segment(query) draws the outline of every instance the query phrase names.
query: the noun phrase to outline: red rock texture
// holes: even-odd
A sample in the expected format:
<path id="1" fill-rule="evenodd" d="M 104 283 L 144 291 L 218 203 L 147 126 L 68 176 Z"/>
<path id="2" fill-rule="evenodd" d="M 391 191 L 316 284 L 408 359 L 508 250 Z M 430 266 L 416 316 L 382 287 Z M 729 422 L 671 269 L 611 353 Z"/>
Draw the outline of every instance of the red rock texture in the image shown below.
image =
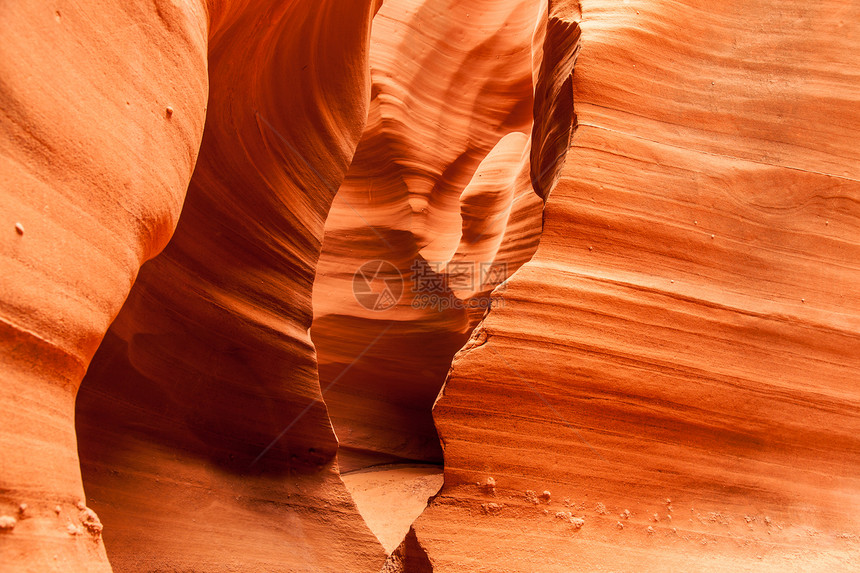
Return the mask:
<path id="1" fill-rule="evenodd" d="M 434 415 L 445 449 L 445 488 L 415 525 L 417 541 L 437 571 L 852 571 L 860 564 L 857 541 L 860 502 L 857 375 L 860 370 L 860 322 L 855 298 L 860 272 L 857 96 L 857 9 L 841 3 L 762 2 L 713 5 L 694 2 L 593 2 L 581 2 L 581 49 L 574 74 L 573 95 L 577 124 L 561 179 L 548 198 L 538 253 L 506 285 L 503 308 L 494 309 L 455 361 Z"/>
<path id="2" fill-rule="evenodd" d="M 229 570 L 360 571 L 377 569 L 384 552 L 362 520 L 338 476 L 333 459 L 338 445 L 320 395 L 313 347 L 307 334 L 311 321 L 311 285 L 328 208 L 355 150 L 368 109 L 367 51 L 373 2 L 232 2 L 211 7 L 209 37 L 210 102 L 200 154 L 174 238 L 160 257 L 145 265 L 88 376 L 78 402 L 80 449 L 87 492 L 106 525 L 105 538 L 112 564 L 120 570 Z"/>
<path id="3" fill-rule="evenodd" d="M 337 476 L 333 458 L 337 444 L 320 397 L 312 345 L 309 340 L 311 283 L 327 210 L 350 161 L 368 112 L 367 45 L 375 2 L 255 3 L 237 1 L 121 8 L 90 2 L 55 11 L 40 7 L 4 7 L 4 82 L 4 210 L 11 237 L 3 242 L 3 393 L 2 514 L 17 514 L 20 502 L 28 505 L 13 529 L 0 540 L 0 561 L 19 571 L 109 570 L 99 535 L 85 532 L 89 514 L 74 507 L 83 497 L 77 454 L 79 446 L 89 501 L 102 516 L 111 564 L 119 570 L 219 570 L 289 568 L 296 570 L 376 570 L 384 555 Z M 75 393 L 92 355 L 128 294 L 128 299 L 92 365 L 77 404 L 78 446 L 73 425 Z M 164 255 L 144 266 L 130 296 L 129 289 L 141 264 L 165 247 L 182 208 L 182 221 Z M 205 134 L 184 208 L 183 203 L 206 117 Z"/>
<path id="4" fill-rule="evenodd" d="M 402 459 L 441 462 L 441 450 L 430 412 L 454 355 L 486 310 L 487 294 L 530 257 L 537 245 L 542 204 L 530 187 L 528 172 L 532 106 L 532 46 L 545 21 L 540 2 L 449 2 L 412 0 L 386 3 L 374 20 L 370 61 L 373 85 L 368 124 L 326 223 L 326 233 L 314 288 L 314 322 L 311 334 L 318 353 L 321 386 L 341 445 L 340 462 L 347 469 Z M 374 259 L 389 262 L 388 278 L 400 288 L 398 304 L 374 307 L 354 294 L 354 273 Z M 491 282 L 481 269 L 495 266 L 504 271 Z"/>
<path id="5" fill-rule="evenodd" d="M 0 515 L 17 520 L 15 527 L 0 533 L 0 567 L 5 571 L 109 571 L 104 549 L 94 528 L 84 528 L 90 517 L 75 506 L 84 498 L 74 430 L 74 400 L 80 381 L 107 328 L 122 306 L 141 264 L 158 253 L 168 241 L 176 223 L 198 151 L 203 128 L 207 96 L 205 7 L 189 1 L 181 10 L 165 2 L 161 13 L 151 4 L 96 2 L 4 2 L 0 8 L 0 188 L 0 355 Z"/>
<path id="6" fill-rule="evenodd" d="M 860 362 L 860 215 L 859 8 L 850 2 L 647 0 L 385 0 L 318 1 L 172 0 L 123 4 L 64 0 L 0 5 L 0 521 L 0 571 L 329 571 L 333 572 L 850 571 L 860 569 L 860 402 L 856 388 Z M 437 482 L 433 465 L 444 462 L 444 486 L 392 553 L 392 548 Z M 374 308 L 386 285 L 398 295 Z"/>

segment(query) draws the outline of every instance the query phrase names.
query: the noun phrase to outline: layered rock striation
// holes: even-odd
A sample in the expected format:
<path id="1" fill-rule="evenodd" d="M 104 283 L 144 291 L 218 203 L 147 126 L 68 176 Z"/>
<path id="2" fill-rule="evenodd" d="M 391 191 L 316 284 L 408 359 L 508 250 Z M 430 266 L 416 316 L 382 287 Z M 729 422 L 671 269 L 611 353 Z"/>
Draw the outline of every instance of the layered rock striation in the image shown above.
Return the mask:
<path id="1" fill-rule="evenodd" d="M 416 542 L 438 571 L 666 571 L 849 571 L 857 566 L 858 456 L 860 344 L 858 309 L 852 294 L 860 279 L 858 230 L 857 77 L 856 9 L 839 3 L 758 3 L 630 2 L 558 3 L 581 27 L 581 47 L 572 82 L 576 128 L 558 186 L 548 195 L 540 248 L 507 284 L 504 308 L 493 309 L 455 360 L 434 414 L 445 449 L 445 489 L 415 524 Z"/>
<path id="2" fill-rule="evenodd" d="M 488 294 L 530 257 L 537 245 L 542 205 L 530 186 L 529 172 L 534 82 L 533 50 L 539 51 L 546 14 L 540 2 L 429 2 L 412 0 L 386 3 L 374 20 L 370 60 L 372 84 L 368 124 L 326 222 L 326 232 L 314 287 L 314 321 L 311 333 L 318 355 L 321 387 L 340 443 L 340 463 L 348 470 L 398 460 L 441 462 L 441 451 L 430 411 L 455 353 L 488 308 Z"/>
<path id="3" fill-rule="evenodd" d="M 573 571 L 852 571 L 859 568 L 860 334 L 860 209 L 858 8 L 849 2 L 646 0 L 385 0 L 323 1 L 165 0 L 121 6 L 90 0 L 0 6 L 0 389 L 0 569 L 13 572 L 96 571 L 568 572 Z"/>

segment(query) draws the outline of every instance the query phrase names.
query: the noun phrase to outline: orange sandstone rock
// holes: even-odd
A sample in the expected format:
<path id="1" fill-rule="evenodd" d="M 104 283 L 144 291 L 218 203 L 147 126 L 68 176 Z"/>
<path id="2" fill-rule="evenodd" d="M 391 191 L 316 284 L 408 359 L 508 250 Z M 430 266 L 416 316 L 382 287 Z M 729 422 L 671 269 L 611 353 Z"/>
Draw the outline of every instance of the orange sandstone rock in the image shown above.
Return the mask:
<path id="1" fill-rule="evenodd" d="M 0 567 L 5 571 L 110 571 L 100 539 L 88 533 L 69 535 L 69 527 L 78 532 L 81 523 L 74 504 L 83 497 L 74 424 L 74 402 L 79 383 L 108 326 L 119 311 L 142 263 L 156 255 L 167 244 L 178 218 L 200 144 L 208 89 L 206 54 L 206 13 L 203 4 L 85 2 L 16 2 L 0 5 L 0 183 L 0 515 L 15 515 L 23 502 L 29 508 L 10 532 L 0 532 Z M 168 104 L 177 111 L 169 121 L 162 112 Z"/>
<path id="2" fill-rule="evenodd" d="M 80 446 L 86 490 L 105 525 L 104 536 L 111 561 L 118 570 L 250 570 L 377 571 L 384 558 L 383 549 L 364 523 L 338 475 L 334 459 L 337 443 L 320 394 L 314 351 L 308 335 L 311 319 L 311 286 L 327 211 L 350 162 L 364 124 L 369 96 L 367 53 L 374 2 L 265 2 L 214 3 L 210 8 L 209 49 L 210 97 L 200 155 L 174 238 L 163 254 L 142 268 L 140 275 L 85 381 L 78 404 Z"/>
<path id="3" fill-rule="evenodd" d="M 856 382 L 860 366 L 860 309 L 852 294 L 860 283 L 860 229 L 857 94 L 858 10 L 845 3 L 757 2 L 587 2 L 566 4 L 581 26 L 581 48 L 572 83 L 577 125 L 560 181 L 548 198 L 537 255 L 508 282 L 504 307 L 493 310 L 480 326 L 488 340 L 457 355 L 434 414 L 445 449 L 445 488 L 413 528 L 435 571 L 848 571 L 858 567 L 857 527 L 860 412 Z M 489 472 L 496 478 L 496 502 L 506 509 L 490 519 L 479 511 L 488 494 L 475 484 Z M 585 520 L 576 534 L 551 516 L 565 501 Z M 523 498 L 523 490 L 551 489 L 550 517 Z"/>
<path id="4" fill-rule="evenodd" d="M 349 171 L 326 221 L 326 235 L 314 286 L 314 318 L 312 337 L 318 353 L 321 386 L 340 444 L 341 465 L 349 469 L 398 460 L 441 461 L 441 451 L 430 411 L 455 353 L 464 343 L 489 303 L 488 294 L 533 254 L 540 229 L 541 203 L 531 188 L 528 172 L 533 90 L 533 40 L 541 37 L 545 15 L 538 1 L 494 2 L 475 0 L 458 3 L 408 0 L 385 3 L 374 21 L 370 59 L 373 84 L 368 123 Z M 391 304 L 355 295 L 357 271 L 376 273 L 377 261 L 387 262 L 376 281 L 395 285 Z"/>
<path id="5" fill-rule="evenodd" d="M 860 567 L 860 402 L 856 386 L 860 363 L 860 215 L 859 8 L 849 2 L 650 0 L 396 0 L 300 1 L 192 0 L 116 4 L 88 0 L 55 4 L 8 2 L 0 8 L 0 567 L 10 571 L 305 571 L 415 573 L 622 571 L 854 571 Z M 407 524 L 434 489 L 443 458 L 445 486 L 396 546 Z"/>

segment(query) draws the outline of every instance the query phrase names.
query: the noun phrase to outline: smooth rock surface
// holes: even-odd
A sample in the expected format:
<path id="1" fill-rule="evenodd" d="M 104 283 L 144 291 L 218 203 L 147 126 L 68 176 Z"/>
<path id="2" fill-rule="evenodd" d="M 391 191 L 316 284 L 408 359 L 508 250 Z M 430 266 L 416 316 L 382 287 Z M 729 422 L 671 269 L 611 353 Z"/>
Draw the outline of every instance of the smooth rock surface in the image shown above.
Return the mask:
<path id="1" fill-rule="evenodd" d="M 406 536 L 412 523 L 425 509 L 430 498 L 438 492 L 442 485 L 443 477 L 441 468 L 437 466 L 421 465 L 391 464 L 342 473 L 341 477 L 345 484 L 362 516 L 389 554 L 399 546 Z"/>
<path id="2" fill-rule="evenodd" d="M 87 494 L 104 521 L 108 555 L 117 571 L 187 570 L 204 571 L 378 571 L 385 556 L 381 546 L 361 518 L 338 475 L 335 455 L 337 444 L 320 392 L 314 350 L 307 333 L 311 322 L 311 285 L 328 208 L 351 160 L 367 115 L 369 31 L 376 6 L 372 1 L 281 2 L 216 2 L 210 6 L 209 53 L 210 99 L 200 154 L 175 236 L 162 255 L 145 265 L 84 383 L 78 403 L 79 442 Z"/>
<path id="3" fill-rule="evenodd" d="M 112 571 L 483 573 L 738 571 L 854 572 L 860 568 L 860 146 L 860 6 L 851 1 L 557 0 L 165 0 L 123 3 L 57 1 L 0 3 L 0 542 L 1 573 Z"/>
<path id="4" fill-rule="evenodd" d="M 208 89 L 206 50 L 206 12 L 202 2 L 124 3 L 91 1 L 83 2 L 3 2 L 0 6 L 0 263 L 0 514 L 19 519 L 15 528 L 0 533 L 0 569 L 13 572 L 110 571 L 97 529 L 83 526 L 91 519 L 76 506 L 84 499 L 74 425 L 74 401 L 81 379 L 107 328 L 121 308 L 142 263 L 156 255 L 167 244 L 177 222 L 202 135 Z M 21 503 L 28 509 L 19 515 Z"/>
<path id="5" fill-rule="evenodd" d="M 541 2 L 530 0 L 510 2 L 397 0 L 384 4 L 374 21 L 370 59 L 373 85 L 367 127 L 326 222 L 325 239 L 314 286 L 314 321 L 311 334 L 318 353 L 321 386 L 340 444 L 340 461 L 344 470 L 404 460 L 441 462 L 441 450 L 430 412 L 454 354 L 463 344 L 490 302 L 486 295 L 530 257 L 537 245 L 542 204 L 531 188 L 528 171 L 533 100 L 533 45 L 539 52 L 545 18 Z M 389 283 L 393 302 L 355 293 L 360 284 L 359 270 L 377 277 L 368 288 L 380 294 Z"/>
<path id="6" fill-rule="evenodd" d="M 840 2 L 650 2 L 581 2 L 581 50 L 574 74 L 573 103 L 578 122 L 561 179 L 548 198 L 541 241 L 536 255 L 507 284 L 504 308 L 493 309 L 455 360 L 434 414 L 445 449 L 445 488 L 413 528 L 435 571 L 853 571 L 859 566 L 857 513 L 860 508 L 860 393 L 860 311 L 854 294 L 860 281 L 860 184 L 857 179 L 859 125 L 858 6 Z M 480 484 L 493 477 L 495 492 Z"/>

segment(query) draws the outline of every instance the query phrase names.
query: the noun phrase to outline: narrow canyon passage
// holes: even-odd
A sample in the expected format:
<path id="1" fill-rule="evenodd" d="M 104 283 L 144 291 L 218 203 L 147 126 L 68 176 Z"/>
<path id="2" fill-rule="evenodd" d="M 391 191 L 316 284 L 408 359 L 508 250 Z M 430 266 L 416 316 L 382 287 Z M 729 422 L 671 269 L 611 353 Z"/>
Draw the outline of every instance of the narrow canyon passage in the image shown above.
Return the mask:
<path id="1" fill-rule="evenodd" d="M 132 293 L 94 358 L 76 402 L 79 449 L 88 497 L 106 525 L 105 542 L 114 568 L 134 571 L 143 564 L 215 562 L 218 557 L 192 538 L 177 546 L 178 529 L 199 526 L 200 536 L 229 534 L 213 522 L 216 515 L 246 524 L 255 537 L 253 559 L 274 563 L 286 540 L 300 547 L 347 535 L 372 553 L 373 544 L 364 542 L 353 504 L 389 554 L 441 485 L 442 448 L 430 412 L 455 355 L 491 305 L 490 294 L 532 256 L 539 240 L 543 203 L 531 184 L 532 126 L 547 10 L 540 1 L 444 3 L 408 1 L 388 2 L 374 17 L 367 58 L 371 72 L 366 125 L 341 185 L 333 186 L 323 167 L 306 162 L 314 153 L 294 148 L 292 118 L 253 102 L 245 145 L 281 143 L 284 156 L 272 156 L 272 166 L 334 195 L 334 203 L 305 242 L 297 240 L 304 203 L 286 194 L 282 222 L 272 214 L 278 195 L 257 197 L 240 194 L 245 185 L 273 185 L 256 173 L 259 165 L 219 163 L 234 143 L 220 131 L 238 119 L 220 110 L 219 85 L 246 71 L 211 61 L 213 92 L 201 154 L 176 235 L 165 253 L 144 267 Z M 309 339 L 288 327 L 289 338 L 261 336 L 255 347 L 246 336 L 310 308 L 310 287 L 290 272 L 293 266 L 314 274 L 312 339 L 319 371 L 319 399 L 297 393 L 296 377 L 313 377 Z M 321 503 L 344 515 L 338 529 L 297 538 L 258 513 L 260 502 L 288 508 Z M 253 239 L 225 235 L 226 224 L 247 225 L 235 215 L 250 208 L 264 215 Z M 286 274 L 262 249 L 289 249 Z M 256 290 L 259 277 L 264 289 L 250 296 L 222 285 L 239 280 Z M 322 241 L 318 263 L 302 256 L 317 235 Z M 374 301 L 380 281 L 396 298 Z M 294 55 L 299 46 L 289 46 L 270 65 Z M 340 474 L 353 500 L 336 492 Z M 225 199 L 237 207 L 233 214 L 216 203 Z M 229 32 L 241 37 L 248 29 L 232 25 Z M 218 214 L 215 235 L 209 230 L 211 214 Z M 241 547 L 224 539 L 222 552 Z M 477 19 L 485 26 L 462 34 Z M 330 418 L 338 444 L 326 433 Z M 298 15 L 284 12 L 285 25 Z M 314 11 L 321 23 L 326 11 Z"/>
<path id="2" fill-rule="evenodd" d="M 860 300 L 856 295 L 860 281 L 860 72 L 858 54 L 860 7 L 856 2 L 647 0 L 560 0 L 557 13 L 580 22 L 581 46 L 572 83 L 577 121 L 567 160 L 546 206 L 540 249 L 507 284 L 505 307 L 493 310 L 480 326 L 480 342 L 459 352 L 433 413 L 445 448 L 445 487 L 412 527 L 435 572 L 487 571 L 762 572 L 860 571 L 860 393 Z"/>
<path id="3" fill-rule="evenodd" d="M 0 573 L 471 573 L 860 572 L 860 145 L 860 3 L 843 0 L 467 0 L 56 0 L 0 3 L 0 555 Z"/>
<path id="4" fill-rule="evenodd" d="M 374 20 L 370 56 L 372 94 L 367 125 L 351 165 L 330 209 L 314 286 L 314 319 L 311 335 L 317 351 L 321 384 L 340 444 L 339 459 L 344 470 L 398 460 L 441 461 L 441 451 L 430 412 L 455 352 L 464 344 L 489 302 L 487 295 L 531 256 L 538 242 L 542 204 L 528 181 L 528 149 L 533 107 L 533 40 L 541 35 L 541 3 L 531 0 L 505 3 L 469 2 L 392 2 L 384 5 Z M 389 287 L 392 299 L 372 299 L 376 287 Z M 483 28 L 459 34 L 472 21 L 482 21 Z M 367 279 L 368 297 L 362 292 Z"/>
<path id="5" fill-rule="evenodd" d="M 208 104 L 194 111 L 206 119 L 199 156 L 174 236 L 163 252 L 142 267 L 132 289 L 91 364 L 78 395 L 76 417 L 78 448 L 87 502 L 101 520 L 106 554 L 114 571 L 376 571 L 385 557 L 384 550 L 365 524 L 340 478 L 335 460 L 337 442 L 320 392 L 314 349 L 307 332 L 312 322 L 311 288 L 328 209 L 350 163 L 365 123 L 370 98 L 367 57 L 370 25 L 378 4 L 372 1 L 264 2 L 214 2 L 197 25 L 208 29 Z M 177 25 L 162 1 L 142 12 L 164 25 Z M 174 102 L 169 122 L 193 112 Z"/>
<path id="6" fill-rule="evenodd" d="M 397 510 L 404 505 L 418 509 L 441 485 L 442 448 L 430 412 L 455 355 L 495 300 L 489 295 L 531 257 L 540 238 L 542 202 L 531 186 L 529 157 L 536 71 L 535 52 L 540 55 L 546 15 L 540 1 L 510 2 L 386 2 L 374 19 L 369 56 L 372 82 L 368 124 L 329 214 L 314 286 L 312 339 L 317 351 L 321 388 L 339 443 L 338 464 L 363 516 L 390 553 L 404 537 L 417 512 Z M 475 21 L 483 25 L 462 34 Z"/>

